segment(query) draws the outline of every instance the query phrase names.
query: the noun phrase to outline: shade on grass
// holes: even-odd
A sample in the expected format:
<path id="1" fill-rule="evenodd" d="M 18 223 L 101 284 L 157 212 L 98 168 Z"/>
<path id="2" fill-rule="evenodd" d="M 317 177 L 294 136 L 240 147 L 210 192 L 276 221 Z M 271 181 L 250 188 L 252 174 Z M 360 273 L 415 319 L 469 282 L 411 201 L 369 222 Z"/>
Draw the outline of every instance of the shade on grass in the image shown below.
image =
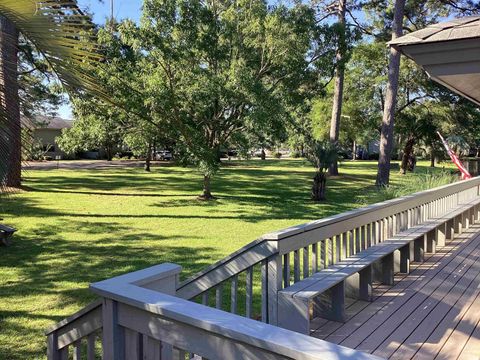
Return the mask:
<path id="1" fill-rule="evenodd" d="M 213 182 L 213 189 L 218 200 L 211 202 L 196 201 L 195 197 L 200 193 L 203 178 L 192 169 L 171 166 L 155 167 L 150 175 L 139 168 L 95 170 L 30 170 L 25 175 L 26 191 L 2 200 L 0 204 L 0 216 L 5 218 L 4 222 L 19 229 L 10 248 L 0 248 L 0 359 L 44 358 L 46 353 L 44 329 L 81 308 L 94 298 L 87 288 L 89 283 L 167 261 L 182 265 L 187 276 L 218 260 L 265 233 L 351 209 L 374 200 L 376 166 L 375 162 L 344 162 L 340 168 L 342 176 L 328 180 L 327 203 L 310 202 L 310 190 L 313 168 L 304 160 L 273 160 L 227 163 Z M 393 174 L 393 183 L 408 182 L 412 178 Z M 419 172 L 425 172 L 427 167 L 420 167 Z"/>

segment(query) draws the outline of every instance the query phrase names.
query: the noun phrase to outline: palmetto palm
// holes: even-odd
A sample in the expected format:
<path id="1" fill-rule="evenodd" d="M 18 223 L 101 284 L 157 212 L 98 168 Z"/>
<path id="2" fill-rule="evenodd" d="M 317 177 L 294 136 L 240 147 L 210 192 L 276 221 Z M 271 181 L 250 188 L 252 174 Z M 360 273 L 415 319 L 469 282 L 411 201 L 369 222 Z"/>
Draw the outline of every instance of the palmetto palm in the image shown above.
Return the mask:
<path id="1" fill-rule="evenodd" d="M 337 162 L 338 158 L 338 152 L 337 145 L 329 142 L 312 140 L 307 151 L 308 160 L 315 166 L 316 170 L 312 187 L 312 200 L 317 201 L 321 201 L 325 200 L 326 184 L 326 172 L 329 167 Z"/>
<path id="2" fill-rule="evenodd" d="M 33 44 L 39 54 L 45 58 L 51 69 L 68 91 L 74 91 L 85 90 L 101 94 L 101 90 L 96 86 L 95 81 L 87 70 L 89 65 L 99 63 L 100 55 L 92 38 L 93 26 L 88 17 L 79 9 L 75 0 L 1 0 L 0 5 L 0 190 L 4 190 L 9 187 L 18 187 L 20 183 L 21 155 L 21 129 L 18 90 L 18 52 L 19 34 Z"/>

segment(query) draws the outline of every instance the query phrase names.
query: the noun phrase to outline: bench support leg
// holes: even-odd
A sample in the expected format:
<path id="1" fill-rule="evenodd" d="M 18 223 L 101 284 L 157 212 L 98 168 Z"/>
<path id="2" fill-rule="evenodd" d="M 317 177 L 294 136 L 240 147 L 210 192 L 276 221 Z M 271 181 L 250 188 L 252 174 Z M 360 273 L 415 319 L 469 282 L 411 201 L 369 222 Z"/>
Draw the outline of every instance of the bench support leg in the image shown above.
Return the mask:
<path id="1" fill-rule="evenodd" d="M 443 224 L 436 228 L 436 235 L 437 245 L 442 247 L 445 246 L 446 240 L 447 227 L 447 223 L 443 223 Z"/>
<path id="2" fill-rule="evenodd" d="M 453 240 L 455 231 L 454 219 L 451 219 L 447 221 L 446 226 L 446 239 L 450 241 Z"/>
<path id="3" fill-rule="evenodd" d="M 345 314 L 345 282 L 343 281 L 331 288 L 331 295 L 332 301 L 331 312 L 332 320 L 340 322 L 345 322 L 346 317 Z"/>
<path id="4" fill-rule="evenodd" d="M 389 285 L 393 285 L 394 283 L 394 257 L 393 253 L 386 256 L 381 260 L 382 282 L 384 284 Z"/>
<path id="5" fill-rule="evenodd" d="M 328 292 L 330 297 L 325 297 L 326 293 L 317 297 L 313 299 L 313 317 L 321 317 L 330 320 L 338 322 L 345 322 L 346 317 L 345 312 L 345 298 L 346 294 L 345 292 L 346 288 L 345 281 L 343 281 L 333 286 Z M 282 316 L 288 317 L 288 313 Z"/>
<path id="6" fill-rule="evenodd" d="M 409 274 L 410 272 L 410 262 L 411 248 L 413 251 L 413 243 L 409 243 L 409 244 L 405 246 L 400 249 L 400 272 L 402 273 Z"/>
<path id="7" fill-rule="evenodd" d="M 424 251 L 425 253 L 424 244 L 424 238 L 423 236 L 414 240 L 414 261 L 417 262 L 423 262 L 424 260 Z"/>
<path id="8" fill-rule="evenodd" d="M 456 234 L 461 234 L 462 232 L 462 227 L 463 229 L 462 222 L 462 215 L 459 215 L 454 218 L 454 230 Z"/>
<path id="9" fill-rule="evenodd" d="M 372 301 L 372 270 L 373 272 L 372 266 L 368 266 L 359 272 L 359 299 L 361 300 L 368 301 Z"/>
<path id="10" fill-rule="evenodd" d="M 434 254 L 436 251 L 436 232 L 437 231 L 433 230 L 424 235 L 425 237 L 426 246 L 427 252 L 432 253 Z"/>
<path id="11" fill-rule="evenodd" d="M 465 230 L 469 229 L 470 225 L 470 218 L 469 216 L 470 212 L 471 211 L 467 210 L 462 213 L 462 221 L 463 229 Z"/>
<path id="12" fill-rule="evenodd" d="M 310 329 L 310 311 L 309 302 L 294 298 L 283 294 L 280 291 L 278 297 L 279 302 L 278 307 L 279 305 L 278 321 L 277 325 L 280 327 L 307 335 L 309 335 Z"/>
<path id="13" fill-rule="evenodd" d="M 394 273 L 396 273 L 400 272 L 401 255 L 399 250 L 395 250 L 393 254 L 394 260 Z"/>

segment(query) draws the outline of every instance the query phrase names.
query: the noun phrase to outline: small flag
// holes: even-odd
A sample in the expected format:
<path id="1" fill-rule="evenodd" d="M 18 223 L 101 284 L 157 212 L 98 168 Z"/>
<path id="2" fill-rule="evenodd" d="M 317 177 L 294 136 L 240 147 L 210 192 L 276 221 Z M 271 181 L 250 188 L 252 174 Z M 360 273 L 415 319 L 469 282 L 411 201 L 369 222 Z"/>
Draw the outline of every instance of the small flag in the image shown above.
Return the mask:
<path id="1" fill-rule="evenodd" d="M 468 171 L 461 162 L 455 153 L 449 146 L 447 142 L 437 130 L 437 133 L 439 136 L 446 150 L 452 161 L 457 167 L 460 171 L 462 175 L 462 179 L 464 180 L 471 179 L 472 177 Z"/>

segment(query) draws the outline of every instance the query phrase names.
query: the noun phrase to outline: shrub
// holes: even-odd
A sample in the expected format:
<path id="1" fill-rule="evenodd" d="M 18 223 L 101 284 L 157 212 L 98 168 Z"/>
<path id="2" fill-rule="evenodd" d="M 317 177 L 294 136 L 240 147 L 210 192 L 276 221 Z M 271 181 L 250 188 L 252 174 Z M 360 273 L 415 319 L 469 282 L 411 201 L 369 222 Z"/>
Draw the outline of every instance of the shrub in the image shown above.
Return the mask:
<path id="1" fill-rule="evenodd" d="M 282 156 L 283 155 L 279 152 L 275 152 L 274 154 L 273 152 L 273 156 L 277 159 L 280 159 Z"/>

